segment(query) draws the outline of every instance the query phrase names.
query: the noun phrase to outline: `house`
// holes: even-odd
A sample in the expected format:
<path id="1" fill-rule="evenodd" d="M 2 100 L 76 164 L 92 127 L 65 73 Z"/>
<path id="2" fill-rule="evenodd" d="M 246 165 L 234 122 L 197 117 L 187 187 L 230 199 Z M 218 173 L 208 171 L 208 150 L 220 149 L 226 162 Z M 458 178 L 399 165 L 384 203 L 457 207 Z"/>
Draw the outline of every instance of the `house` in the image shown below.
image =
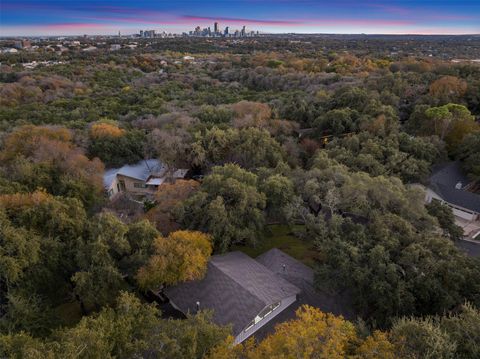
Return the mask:
<path id="1" fill-rule="evenodd" d="M 152 158 L 147 160 L 143 160 L 133 165 L 125 165 L 120 168 L 116 168 L 105 171 L 104 178 L 104 186 L 109 198 L 113 198 L 117 194 L 122 192 L 141 197 L 155 193 L 159 186 L 163 184 L 169 177 L 168 168 L 158 160 Z M 177 179 L 186 177 L 188 170 L 184 169 L 179 169 L 174 172 L 170 178 Z"/>
<path id="2" fill-rule="evenodd" d="M 429 203 L 433 200 L 438 200 L 452 208 L 453 214 L 461 220 L 470 221 L 480 220 L 480 195 L 467 191 L 470 182 L 463 172 L 460 164 L 457 160 L 439 166 L 435 168 L 430 178 L 426 193 L 426 202 Z"/>
<path id="3" fill-rule="evenodd" d="M 342 315 L 347 319 L 355 319 L 351 303 L 346 293 L 333 294 L 317 290 L 313 286 L 314 274 L 312 269 L 278 249 L 274 248 L 254 259 L 241 252 L 232 252 L 225 254 L 212 256 L 208 266 L 206 276 L 201 280 L 186 282 L 164 290 L 164 294 L 170 301 L 170 305 L 184 314 L 194 314 L 199 310 L 206 309 L 213 310 L 213 321 L 219 325 L 231 325 L 236 344 L 240 343 L 253 335 L 258 339 L 264 338 L 273 331 L 276 324 L 295 318 L 295 312 L 301 305 L 309 305 L 337 315 Z"/>
<path id="4" fill-rule="evenodd" d="M 301 290 L 283 278 L 277 275 L 259 262 L 243 253 L 238 251 L 220 255 L 212 256 L 209 262 L 206 276 L 201 280 L 185 282 L 177 286 L 166 289 L 165 294 L 169 299 L 172 306 L 185 314 L 189 313 L 193 314 L 202 309 L 208 309 L 213 310 L 213 321 L 220 325 L 232 325 L 233 332 L 235 337 L 235 343 L 240 343 L 256 332 L 260 328 L 296 301 L 297 297 Z"/>
<path id="5" fill-rule="evenodd" d="M 346 319 L 351 320 L 355 320 L 357 316 L 353 309 L 352 299 L 348 291 L 333 293 L 330 291 L 326 291 L 314 285 L 314 270 L 277 248 L 273 248 L 254 259 L 266 267 L 271 271 L 299 288 L 301 291 L 297 296 L 297 300 L 291 305 L 273 318 L 255 332 L 255 339 L 260 340 L 273 333 L 276 325 L 283 322 L 295 319 L 297 310 L 303 305 L 307 305 L 338 316 L 341 315 Z"/>

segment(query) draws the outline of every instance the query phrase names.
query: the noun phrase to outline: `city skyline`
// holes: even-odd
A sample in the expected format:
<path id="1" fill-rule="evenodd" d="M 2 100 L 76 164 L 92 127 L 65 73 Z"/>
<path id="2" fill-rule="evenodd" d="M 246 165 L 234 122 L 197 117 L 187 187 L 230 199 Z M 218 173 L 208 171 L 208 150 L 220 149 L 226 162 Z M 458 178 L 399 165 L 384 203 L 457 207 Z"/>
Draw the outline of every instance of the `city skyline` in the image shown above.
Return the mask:
<path id="1" fill-rule="evenodd" d="M 187 33 L 197 26 L 204 28 L 216 23 L 223 28 L 240 29 L 244 26 L 251 30 L 267 33 L 354 33 L 381 34 L 480 34 L 480 4 L 476 1 L 467 0 L 461 1 L 445 0 L 440 2 L 427 0 L 393 1 L 362 1 L 338 0 L 333 3 L 322 0 L 247 0 L 221 1 L 215 0 L 206 2 L 189 0 L 165 2 L 158 2 L 142 0 L 64 1 L 53 0 L 43 1 L 22 1 L 2 0 L 0 7 L 0 36 L 97 35 L 134 34 L 145 28 L 174 33 Z"/>

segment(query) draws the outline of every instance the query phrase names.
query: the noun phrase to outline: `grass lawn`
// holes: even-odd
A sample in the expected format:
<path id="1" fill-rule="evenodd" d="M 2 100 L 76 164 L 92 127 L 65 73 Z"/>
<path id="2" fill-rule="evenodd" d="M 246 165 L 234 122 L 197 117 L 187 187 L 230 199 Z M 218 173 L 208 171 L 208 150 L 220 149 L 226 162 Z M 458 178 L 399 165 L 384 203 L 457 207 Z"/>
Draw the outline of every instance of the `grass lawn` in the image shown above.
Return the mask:
<path id="1" fill-rule="evenodd" d="M 255 248 L 251 247 L 237 245 L 231 248 L 232 251 L 239 250 L 254 258 L 267 251 L 273 248 L 278 248 L 294 258 L 299 260 L 309 266 L 313 266 L 316 253 L 311 244 L 294 236 L 292 232 L 294 229 L 301 230 L 304 226 L 296 226 L 293 228 L 286 225 L 270 225 L 265 228 L 264 236 Z"/>

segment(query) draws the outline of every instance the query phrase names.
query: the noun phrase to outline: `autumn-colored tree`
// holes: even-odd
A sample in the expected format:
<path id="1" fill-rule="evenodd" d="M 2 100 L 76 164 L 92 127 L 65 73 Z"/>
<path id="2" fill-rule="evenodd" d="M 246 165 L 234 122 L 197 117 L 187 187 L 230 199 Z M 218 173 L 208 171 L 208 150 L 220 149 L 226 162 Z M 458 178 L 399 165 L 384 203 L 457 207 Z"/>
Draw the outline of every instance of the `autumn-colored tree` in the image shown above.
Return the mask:
<path id="1" fill-rule="evenodd" d="M 95 139 L 95 138 L 108 137 L 120 137 L 124 135 L 125 134 L 125 130 L 121 129 L 117 126 L 113 124 L 105 122 L 99 122 L 94 124 L 93 124 L 90 129 L 90 136 Z"/>
<path id="2" fill-rule="evenodd" d="M 208 260 L 212 251 L 211 239 L 209 235 L 196 231 L 177 231 L 172 233 L 167 237 L 158 237 L 153 241 L 154 253 L 145 266 L 141 267 L 137 274 L 137 282 L 142 289 L 147 289 L 157 287 L 161 285 L 173 285 L 179 282 L 203 278 L 206 272 Z"/>
<path id="3" fill-rule="evenodd" d="M 60 151 L 70 148 L 70 143 L 72 139 L 72 134 L 70 130 L 62 127 L 53 127 L 26 125 L 17 129 L 6 137 L 0 159 L 6 161 L 11 160 L 20 155 L 22 156 L 29 157 L 36 156 L 35 161 L 41 161 L 45 158 L 40 157 L 35 153 L 43 146 L 48 144 L 57 145 Z"/>
<path id="4" fill-rule="evenodd" d="M 372 335 L 362 340 L 358 335 L 354 325 L 340 316 L 338 317 L 332 314 L 324 313 L 318 309 L 308 306 L 303 306 L 296 311 L 296 319 L 279 324 L 275 328 L 275 332 L 257 344 L 251 339 L 238 347 L 232 347 L 227 340 L 213 350 L 208 359 L 225 359 L 229 358 L 246 359 L 267 359 L 276 358 L 280 359 L 299 358 L 312 359 L 317 358 L 342 359 L 346 357 L 376 359 L 395 359 L 394 347 L 388 340 L 387 334 L 377 331 Z"/>
<path id="5" fill-rule="evenodd" d="M 265 127 L 267 121 L 271 116 L 271 111 L 270 107 L 266 104 L 257 102 L 243 101 L 238 102 L 238 103 L 231 105 L 231 109 L 235 112 L 234 127 L 240 128 L 249 127 Z"/>
<path id="6" fill-rule="evenodd" d="M 177 205 L 186 199 L 198 189 L 199 183 L 193 180 L 177 180 L 173 183 L 165 183 L 160 186 L 155 196 L 156 205 L 145 214 L 145 218 L 154 223 L 158 230 L 162 232 L 165 235 L 180 228 L 174 217 L 174 211 Z"/>
<path id="7" fill-rule="evenodd" d="M 103 164 L 97 159 L 90 160 L 83 154 L 82 150 L 74 145 L 71 132 L 65 128 L 27 125 L 19 128 L 6 137 L 3 150 L 0 154 L 0 160 L 1 166 L 9 179 L 25 186 L 29 190 L 33 191 L 40 187 L 52 194 L 78 198 L 89 208 L 102 199 L 103 186 L 102 175 L 104 168 Z"/>
<path id="8" fill-rule="evenodd" d="M 445 103 L 457 100 L 463 96 L 467 90 L 467 84 L 465 81 L 454 76 L 445 76 L 438 79 L 431 84 L 429 90 L 430 95 L 434 97 L 440 101 L 438 102 Z"/>

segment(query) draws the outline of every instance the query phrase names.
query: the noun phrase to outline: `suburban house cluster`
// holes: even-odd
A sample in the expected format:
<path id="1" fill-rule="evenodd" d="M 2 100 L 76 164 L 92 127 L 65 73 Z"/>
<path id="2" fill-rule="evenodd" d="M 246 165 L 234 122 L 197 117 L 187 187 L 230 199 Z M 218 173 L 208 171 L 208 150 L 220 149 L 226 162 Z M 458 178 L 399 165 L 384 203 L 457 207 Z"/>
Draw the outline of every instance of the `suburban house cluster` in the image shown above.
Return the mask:
<path id="1" fill-rule="evenodd" d="M 474 239 L 480 239 L 480 195 L 469 191 L 472 184 L 462 170 L 460 163 L 456 161 L 440 165 L 435 168 L 429 180 L 429 184 L 426 191 L 426 202 L 429 203 L 433 200 L 437 200 L 451 207 L 458 224 L 463 227 L 465 236 Z"/>
<path id="2" fill-rule="evenodd" d="M 144 160 L 132 165 L 125 165 L 120 168 L 116 168 L 107 170 L 104 175 L 104 186 L 110 200 L 120 193 L 127 193 L 133 196 L 142 197 L 155 193 L 159 186 L 169 180 L 182 179 L 187 175 L 188 169 L 178 169 L 172 172 L 160 161 L 155 159 Z"/>

